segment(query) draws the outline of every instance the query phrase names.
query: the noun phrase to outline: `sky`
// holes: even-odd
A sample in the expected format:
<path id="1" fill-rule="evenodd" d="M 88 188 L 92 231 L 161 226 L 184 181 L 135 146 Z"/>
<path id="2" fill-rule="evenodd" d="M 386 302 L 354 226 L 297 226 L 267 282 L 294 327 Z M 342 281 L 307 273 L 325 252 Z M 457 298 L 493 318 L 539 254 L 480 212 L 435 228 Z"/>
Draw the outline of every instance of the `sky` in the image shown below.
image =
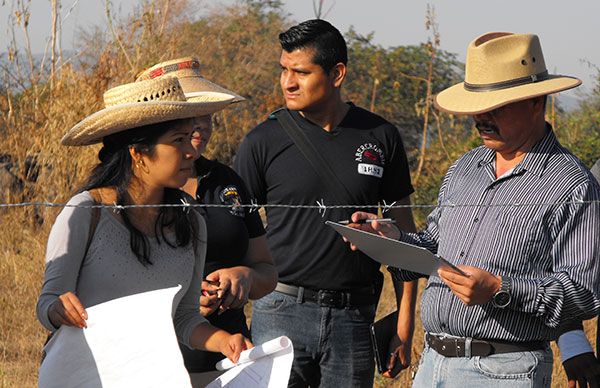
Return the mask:
<path id="1" fill-rule="evenodd" d="M 352 26 L 359 34 L 366 35 L 373 32 L 375 43 L 388 47 L 420 43 L 427 40 L 428 34 L 425 28 L 425 16 L 428 3 L 434 7 L 441 39 L 441 49 L 458 54 L 460 60 L 464 61 L 468 43 L 481 34 L 492 31 L 530 32 L 539 35 L 549 73 L 571 75 L 583 79 L 583 92 L 593 89 L 597 70 L 585 62 L 589 62 L 600 68 L 600 32 L 596 25 L 600 11 L 600 0 L 504 0 L 500 1 L 476 0 L 325 0 L 323 8 L 326 12 L 323 18 L 329 21 L 344 33 Z M 62 0 L 61 16 L 63 20 L 62 47 L 67 50 L 72 48 L 78 31 L 92 25 L 108 28 L 104 12 L 104 0 Z M 31 15 L 30 34 L 33 53 L 42 53 L 49 39 L 50 25 L 50 0 L 31 0 L 30 7 Z M 290 14 L 291 19 L 299 21 L 314 18 L 313 0 L 284 0 L 284 10 Z M 7 20 L 14 0 L 0 0 L 0 52 L 6 51 L 9 37 Z M 199 15 L 208 8 L 231 4 L 237 0 L 195 0 Z M 134 0 L 111 0 L 115 12 L 125 16 L 139 1 Z M 17 34 L 17 41 L 23 42 L 22 34 Z M 578 92 L 565 92 L 575 97 Z"/>

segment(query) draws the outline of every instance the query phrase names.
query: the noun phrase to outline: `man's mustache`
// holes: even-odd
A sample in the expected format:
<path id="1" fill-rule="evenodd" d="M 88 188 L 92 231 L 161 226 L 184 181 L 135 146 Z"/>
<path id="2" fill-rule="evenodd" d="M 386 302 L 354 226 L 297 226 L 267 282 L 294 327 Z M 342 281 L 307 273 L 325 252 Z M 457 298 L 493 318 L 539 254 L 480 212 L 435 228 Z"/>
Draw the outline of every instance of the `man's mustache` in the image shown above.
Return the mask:
<path id="1" fill-rule="evenodd" d="M 479 132 L 482 133 L 492 133 L 499 134 L 499 130 L 497 126 L 490 122 L 481 121 L 483 122 L 476 122 L 475 125 Z"/>

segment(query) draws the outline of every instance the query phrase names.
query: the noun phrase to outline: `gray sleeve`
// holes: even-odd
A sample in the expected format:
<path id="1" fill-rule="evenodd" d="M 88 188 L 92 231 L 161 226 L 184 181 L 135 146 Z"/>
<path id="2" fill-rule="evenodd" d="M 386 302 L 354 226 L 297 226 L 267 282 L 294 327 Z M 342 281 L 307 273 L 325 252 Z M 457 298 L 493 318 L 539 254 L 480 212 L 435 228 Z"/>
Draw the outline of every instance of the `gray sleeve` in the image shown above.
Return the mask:
<path id="1" fill-rule="evenodd" d="M 84 253 L 87 242 L 91 220 L 91 208 L 65 207 L 59 214 L 53 225 L 48 239 L 45 260 L 44 282 L 36 307 L 37 318 L 45 328 L 51 331 L 58 329 L 52 325 L 48 317 L 48 311 L 51 304 L 61 295 L 69 291 L 77 294 L 76 289 L 80 269 L 84 259 Z M 71 205 L 91 205 L 93 201 L 90 195 L 86 191 L 73 197 L 67 204 Z"/>
<path id="2" fill-rule="evenodd" d="M 204 266 L 206 254 L 206 246 L 207 238 L 206 225 L 204 219 L 199 213 L 193 212 L 198 215 L 198 234 L 196 237 L 198 240 L 197 248 L 195 254 L 196 259 L 195 261 L 194 272 L 189 287 L 178 305 L 175 312 L 174 323 L 175 330 L 179 341 L 191 349 L 190 340 L 192 334 L 195 328 L 200 324 L 209 322 L 199 312 L 200 305 L 199 304 L 201 293 L 201 285 L 203 278 Z"/>
<path id="3" fill-rule="evenodd" d="M 598 159 L 592 168 L 591 171 L 596 180 L 600 183 L 600 159 Z"/>

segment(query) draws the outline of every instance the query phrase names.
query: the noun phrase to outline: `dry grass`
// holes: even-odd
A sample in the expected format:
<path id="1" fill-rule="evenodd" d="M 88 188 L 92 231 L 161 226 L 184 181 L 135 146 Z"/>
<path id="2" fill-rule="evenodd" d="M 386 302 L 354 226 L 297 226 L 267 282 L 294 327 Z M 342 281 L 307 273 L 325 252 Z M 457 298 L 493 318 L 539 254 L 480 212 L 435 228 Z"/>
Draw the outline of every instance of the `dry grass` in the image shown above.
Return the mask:
<path id="1" fill-rule="evenodd" d="M 11 214 L 4 214 L 0 222 L 0 229 L 13 236 L 9 241 L 3 236 L 0 245 L 3 249 L 0 256 L 0 387 L 33 387 L 37 385 L 37 371 L 41 349 L 46 335 L 44 330 L 35 318 L 35 305 L 43 277 L 43 261 L 44 243 L 48 231 L 43 231 L 33 234 L 11 222 L 21 218 L 20 210 L 11 210 Z M 389 274 L 385 271 L 386 280 L 380 304 L 378 308 L 377 317 L 381 317 L 395 309 L 395 301 Z M 375 377 L 375 387 L 408 387 L 411 383 L 410 371 L 405 370 L 394 380 L 383 379 L 380 375 Z M 412 351 L 412 364 L 417 365 L 423 344 L 423 331 L 418 312 Z M 557 388 L 565 386 L 566 379 L 557 354 L 557 350 L 553 343 L 555 358 L 553 378 L 553 387 Z M 595 320 L 584 323 L 589 340 L 595 339 Z M 424 282 L 420 281 L 419 296 L 422 291 Z"/>
<path id="2" fill-rule="evenodd" d="M 44 331 L 35 318 L 35 305 L 41 284 L 44 266 L 43 257 L 45 233 L 34 235 L 22 223 L 24 210 L 10 210 L 9 215 L 5 211 L 0 222 L 1 235 L 0 242 L 0 312 L 0 387 L 27 387 L 36 385 L 37 368 L 41 347 L 45 335 Z"/>
<path id="3" fill-rule="evenodd" d="M 51 88 L 42 74 L 37 74 L 35 87 L 24 90 L 0 87 L 0 153 L 10 153 L 19 164 L 14 172 L 25 182 L 23 191 L 10 192 L 7 187 L 0 187 L 0 203 L 13 203 L 33 200 L 38 201 L 63 202 L 70 196 L 94 163 L 97 148 L 65 149 L 58 145 L 62 134 L 80 119 L 101 108 L 102 92 L 111 85 L 131 81 L 136 71 L 156 62 L 197 52 L 206 66 L 205 76 L 250 98 L 244 105 L 225 112 L 217 118 L 217 127 L 226 130 L 216 131 L 209 152 L 224 162 L 230 162 L 233 152 L 246 131 L 282 102 L 276 80 L 278 49 L 275 37 L 287 22 L 284 18 L 271 14 L 265 15 L 240 7 L 219 10 L 220 15 L 192 25 L 186 18 L 186 0 L 171 1 L 170 17 L 166 22 L 159 11 L 167 4 L 164 0 L 150 1 L 129 19 L 114 24 L 116 33 L 123 44 L 123 51 L 101 34 L 85 34 L 78 66 L 62 66 Z M 51 224 L 58 212 L 56 208 L 28 208 L 0 209 L 0 387 L 32 387 L 37 385 L 37 370 L 41 350 L 46 334 L 35 318 L 35 305 L 43 277 L 45 244 Z M 394 309 L 394 300 L 388 274 L 378 313 L 378 318 Z M 37 158 L 40 174 L 36 183 L 27 182 L 24 163 L 31 155 Z M 392 381 L 376 378 L 376 387 L 403 387 L 411 385 L 409 373 L 405 372 Z M 412 357 L 416 365 L 423 343 L 422 326 L 417 318 Z M 563 386 L 566 379 L 556 357 L 554 377 L 554 387 Z M 441 175 L 447 166 L 428 160 L 432 176 Z M 452 155 L 464 152 L 464 141 L 449 141 Z M 594 337 L 594 324 L 588 321 L 585 329 L 590 339 Z M 430 203 L 434 198 L 417 197 L 415 202 Z M 427 192 L 424 177 L 418 193 Z M 431 187 L 439 184 L 432 180 Z"/>

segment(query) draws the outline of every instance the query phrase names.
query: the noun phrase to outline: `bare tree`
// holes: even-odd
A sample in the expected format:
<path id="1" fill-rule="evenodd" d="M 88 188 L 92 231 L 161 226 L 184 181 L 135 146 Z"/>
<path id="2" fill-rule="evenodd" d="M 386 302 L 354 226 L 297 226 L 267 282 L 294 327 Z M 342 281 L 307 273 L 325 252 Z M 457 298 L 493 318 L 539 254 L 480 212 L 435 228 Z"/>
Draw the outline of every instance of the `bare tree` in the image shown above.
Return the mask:
<path id="1" fill-rule="evenodd" d="M 323 9 L 326 2 L 325 0 L 313 0 L 313 10 L 316 19 L 321 19 L 327 16 L 332 9 L 335 4 L 335 0 L 331 5 L 324 13 Z"/>
<path id="2" fill-rule="evenodd" d="M 54 85 L 56 69 L 56 52 L 57 32 L 58 16 L 59 12 L 60 4 L 59 0 L 51 0 L 52 23 L 51 32 L 51 64 L 50 85 L 51 91 L 54 90 Z"/>
<path id="3" fill-rule="evenodd" d="M 370 110 L 371 112 L 375 112 L 375 108 L 376 108 L 375 104 L 376 98 L 377 89 L 380 83 L 380 81 L 378 78 L 374 78 L 373 83 L 371 98 L 370 106 Z"/>
<path id="4" fill-rule="evenodd" d="M 436 20 L 435 7 L 428 4 L 427 7 L 426 20 L 425 25 L 427 30 L 431 32 L 431 35 L 428 40 L 427 47 L 430 56 L 426 83 L 426 93 L 423 113 L 424 119 L 422 135 L 422 140 L 418 165 L 414 180 L 416 186 L 422 172 L 427 146 L 427 138 L 429 123 L 429 114 L 431 105 L 432 95 L 431 90 L 433 74 L 433 69 L 440 42 L 440 37 Z"/>
<path id="5" fill-rule="evenodd" d="M 132 62 L 128 53 L 119 35 L 114 26 L 113 21 L 111 14 L 111 4 L 110 0 L 105 0 L 105 12 L 109 28 L 112 34 L 113 38 L 118 45 L 122 52 L 126 60 L 130 67 L 132 75 L 136 73 L 136 68 Z"/>

